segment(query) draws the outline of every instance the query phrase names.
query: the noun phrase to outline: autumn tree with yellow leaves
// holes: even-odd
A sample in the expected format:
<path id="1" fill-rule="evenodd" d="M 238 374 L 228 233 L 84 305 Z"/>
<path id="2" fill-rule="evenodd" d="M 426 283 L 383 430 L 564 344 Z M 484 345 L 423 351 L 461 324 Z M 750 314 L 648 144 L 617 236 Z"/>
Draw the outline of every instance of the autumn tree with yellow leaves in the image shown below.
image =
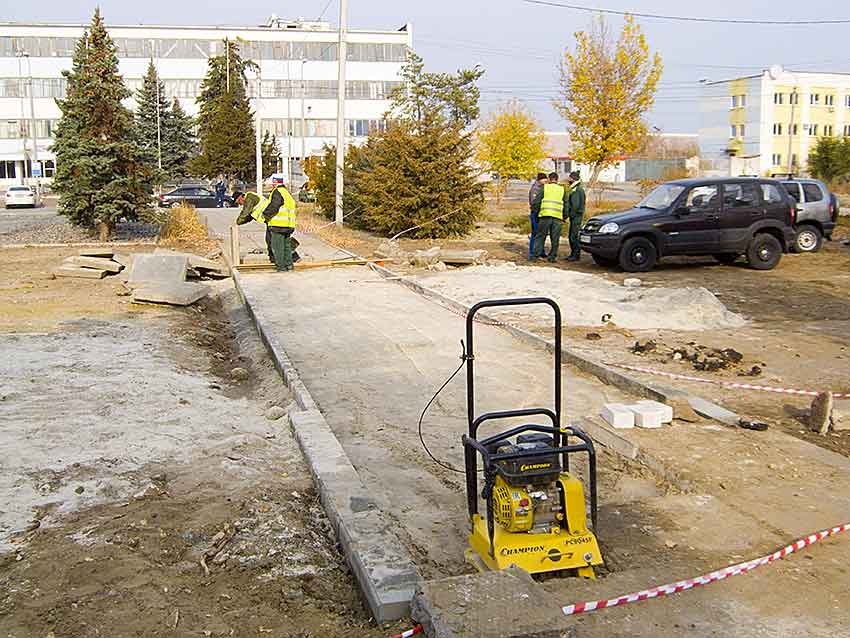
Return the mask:
<path id="1" fill-rule="evenodd" d="M 603 16 L 595 21 L 589 30 L 575 33 L 575 52 L 566 51 L 560 65 L 560 100 L 555 103 L 555 107 L 568 124 L 574 159 L 592 167 L 588 187 L 592 188 L 602 170 L 616 162 L 618 157 L 633 153 L 641 148 L 648 128 L 642 117 L 653 105 L 657 85 L 662 73 L 662 63 L 659 53 L 652 54 L 640 27 L 631 16 L 626 16 L 623 29 L 615 41 Z"/>
<path id="2" fill-rule="evenodd" d="M 495 187 L 498 201 L 507 186 L 509 178 L 514 177 L 524 179 L 530 178 L 536 174 L 542 161 L 545 157 L 545 134 L 542 128 L 519 102 L 513 101 L 504 105 L 490 116 L 478 132 L 477 158 L 499 177 Z"/>

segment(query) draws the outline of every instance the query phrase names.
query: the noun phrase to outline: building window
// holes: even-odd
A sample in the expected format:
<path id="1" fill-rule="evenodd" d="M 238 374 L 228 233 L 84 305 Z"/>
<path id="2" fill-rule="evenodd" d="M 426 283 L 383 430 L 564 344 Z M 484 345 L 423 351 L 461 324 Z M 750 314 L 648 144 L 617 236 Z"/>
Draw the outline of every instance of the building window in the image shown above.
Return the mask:
<path id="1" fill-rule="evenodd" d="M 848 96 L 845 96 L 845 103 L 848 108 L 850 108 L 850 95 L 846 95 Z"/>
<path id="2" fill-rule="evenodd" d="M 795 105 L 799 105 L 799 93 L 795 92 L 794 92 L 789 95 L 789 104 Z"/>
<path id="3" fill-rule="evenodd" d="M 794 125 L 789 125 L 789 130 L 790 128 L 791 135 L 795 136 L 798 135 L 798 124 L 792 124 Z"/>
<path id="4" fill-rule="evenodd" d="M 815 106 L 820 105 L 820 94 L 813 93 L 811 94 L 810 95 L 810 105 L 811 105 Z"/>
<path id="5" fill-rule="evenodd" d="M 351 137 L 365 137 L 375 132 L 382 131 L 385 129 L 385 120 L 367 119 L 359 119 L 357 120 L 348 120 L 348 135 Z"/>
<path id="6" fill-rule="evenodd" d="M 738 97 L 737 95 L 733 95 L 732 97 L 731 95 L 731 103 L 730 108 L 737 108 L 738 104 Z"/>
<path id="7" fill-rule="evenodd" d="M 798 166 L 798 161 L 797 154 L 792 154 L 791 156 L 792 162 L 792 166 Z"/>
<path id="8" fill-rule="evenodd" d="M 774 93 L 774 104 L 777 105 L 783 105 L 784 103 L 784 94 L 782 93 Z"/>
<path id="9" fill-rule="evenodd" d="M 740 126 L 739 124 L 739 136 L 740 138 L 744 138 L 745 136 L 745 125 L 741 124 Z"/>
<path id="10" fill-rule="evenodd" d="M 850 137 L 850 125 L 845 125 L 844 130 L 844 136 L 846 137 Z"/>
<path id="11" fill-rule="evenodd" d="M 12 179 L 16 177 L 15 161 L 0 160 L 0 179 Z"/>
<path id="12" fill-rule="evenodd" d="M 783 125 L 780 123 L 774 123 L 773 126 L 773 134 L 779 136 L 783 135 Z"/>
<path id="13" fill-rule="evenodd" d="M 812 136 L 817 136 L 818 134 L 818 124 L 811 124 L 809 128 L 809 135 Z"/>
<path id="14" fill-rule="evenodd" d="M 43 171 L 44 177 L 49 178 L 54 177 L 55 173 L 55 160 L 44 160 L 42 163 L 43 167 Z"/>
<path id="15" fill-rule="evenodd" d="M 778 166 L 782 165 L 782 158 L 781 154 L 776 153 L 772 155 L 772 162 L 773 166 Z"/>
<path id="16" fill-rule="evenodd" d="M 833 125 L 825 125 L 824 127 L 823 134 L 825 136 L 829 136 L 830 138 L 833 134 Z"/>
<path id="17" fill-rule="evenodd" d="M 826 106 L 834 106 L 834 95 L 825 95 L 824 98 L 824 102 Z"/>
<path id="18" fill-rule="evenodd" d="M 739 102 L 741 107 L 746 107 L 746 95 L 743 95 L 739 96 Z"/>
<path id="19" fill-rule="evenodd" d="M 732 138 L 736 138 L 737 134 L 737 129 L 736 125 L 732 124 L 730 128 L 730 137 Z"/>

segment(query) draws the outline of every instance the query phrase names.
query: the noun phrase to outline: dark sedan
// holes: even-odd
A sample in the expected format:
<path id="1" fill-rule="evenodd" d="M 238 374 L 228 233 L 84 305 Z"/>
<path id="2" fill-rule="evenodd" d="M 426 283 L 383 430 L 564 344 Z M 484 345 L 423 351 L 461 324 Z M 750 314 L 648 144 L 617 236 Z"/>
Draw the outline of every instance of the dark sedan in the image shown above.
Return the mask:
<path id="1" fill-rule="evenodd" d="M 176 208 L 182 204 L 187 203 L 197 208 L 216 208 L 216 199 L 215 192 L 205 187 L 192 185 L 194 186 L 181 186 L 170 192 L 160 195 L 159 200 L 159 206 Z M 235 206 L 233 197 L 226 194 L 224 198 L 224 206 L 228 208 Z"/>

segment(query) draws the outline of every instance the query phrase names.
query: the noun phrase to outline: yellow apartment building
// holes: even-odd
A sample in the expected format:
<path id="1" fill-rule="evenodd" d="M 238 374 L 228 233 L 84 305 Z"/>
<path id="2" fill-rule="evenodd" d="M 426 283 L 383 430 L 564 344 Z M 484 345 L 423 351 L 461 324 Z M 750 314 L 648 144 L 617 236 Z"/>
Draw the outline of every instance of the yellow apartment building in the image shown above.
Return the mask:
<path id="1" fill-rule="evenodd" d="M 775 175 L 789 173 L 806 174 L 809 152 L 821 137 L 850 136 L 850 74 L 790 71 L 776 65 L 760 74 L 717 82 L 703 82 L 704 95 L 700 102 L 701 122 L 699 136 L 701 158 L 707 173 L 737 175 Z"/>

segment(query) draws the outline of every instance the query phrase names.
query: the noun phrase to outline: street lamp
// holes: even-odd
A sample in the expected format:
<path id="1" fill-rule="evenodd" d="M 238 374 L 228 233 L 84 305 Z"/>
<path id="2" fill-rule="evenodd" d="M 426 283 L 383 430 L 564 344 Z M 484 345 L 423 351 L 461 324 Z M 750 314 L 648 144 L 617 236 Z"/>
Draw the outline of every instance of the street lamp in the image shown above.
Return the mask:
<path id="1" fill-rule="evenodd" d="M 34 97 L 33 82 L 30 57 L 28 52 L 20 49 L 17 54 L 20 57 L 26 58 L 28 70 L 28 85 L 31 115 L 31 128 L 33 147 L 33 161 L 30 165 L 30 171 L 31 177 L 34 170 L 33 163 L 37 167 L 40 174 L 41 168 L 38 157 L 36 122 L 34 104 Z M 37 205 L 40 199 L 40 178 L 36 177 L 36 189 L 35 198 Z"/>
<path id="2" fill-rule="evenodd" d="M 263 193 L 263 172 L 262 149 L 262 140 L 261 95 L 262 89 L 261 70 L 259 63 L 255 66 L 255 70 L 257 77 L 257 90 L 255 106 L 256 116 L 256 139 L 255 143 L 256 176 L 256 192 L 261 198 Z"/>
<path id="3" fill-rule="evenodd" d="M 305 176 L 304 170 L 305 162 L 305 138 L 306 134 L 305 127 L 305 97 L 306 91 L 304 77 L 304 68 L 307 60 L 303 58 L 301 60 L 301 152 L 300 156 L 302 176 Z"/>

